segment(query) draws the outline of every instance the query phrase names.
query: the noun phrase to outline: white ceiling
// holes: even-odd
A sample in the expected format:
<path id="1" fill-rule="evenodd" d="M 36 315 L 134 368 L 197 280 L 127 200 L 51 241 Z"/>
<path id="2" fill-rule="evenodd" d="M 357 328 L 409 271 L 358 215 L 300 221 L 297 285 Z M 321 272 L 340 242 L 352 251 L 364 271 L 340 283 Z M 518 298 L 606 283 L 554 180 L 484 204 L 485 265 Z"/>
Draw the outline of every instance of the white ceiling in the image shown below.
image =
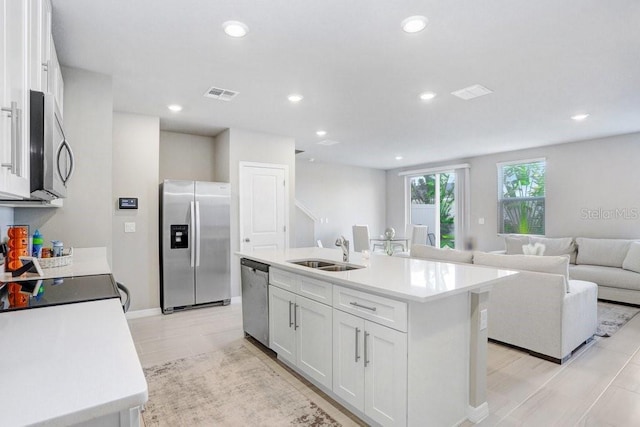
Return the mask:
<path id="1" fill-rule="evenodd" d="M 97 71 L 113 76 L 115 110 L 160 116 L 161 129 L 212 136 L 226 128 L 235 127 L 294 137 L 303 158 L 385 169 L 517 149 L 640 131 L 640 0 L 450 0 L 446 1 L 336 0 L 53 0 L 54 37 L 62 65 Z M 450 92 L 479 83 L 495 92 L 467 102 L 452 96 Z M 400 21 L 411 15 L 425 15 L 429 20 L 426 31 L 409 35 L 401 30 Z M 236 19 L 249 25 L 250 33 L 240 40 L 224 35 L 221 23 Z M 213 86 L 240 92 L 231 103 L 203 98 L 204 91 Z M 430 102 L 419 101 L 418 95 L 427 90 L 439 94 Z M 305 96 L 299 104 L 291 104 L 286 97 L 295 92 Z M 584 112 L 591 114 L 587 120 L 575 123 L 569 116 Z M 176 103 L 185 106 L 181 113 L 171 113 L 166 105 Z M 341 142 L 331 147 L 316 144 L 325 138 Z M 319 128 L 328 132 L 323 139 L 314 135 Z"/>

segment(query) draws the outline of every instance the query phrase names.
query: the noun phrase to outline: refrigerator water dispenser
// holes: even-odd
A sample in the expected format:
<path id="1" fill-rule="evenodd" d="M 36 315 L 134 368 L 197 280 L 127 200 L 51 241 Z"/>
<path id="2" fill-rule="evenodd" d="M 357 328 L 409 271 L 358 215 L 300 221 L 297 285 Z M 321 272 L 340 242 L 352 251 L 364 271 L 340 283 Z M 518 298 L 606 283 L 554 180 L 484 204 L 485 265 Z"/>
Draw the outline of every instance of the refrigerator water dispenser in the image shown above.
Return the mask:
<path id="1" fill-rule="evenodd" d="M 170 225 L 170 231 L 171 241 L 170 245 L 171 249 L 188 249 L 188 244 L 189 240 L 188 235 L 188 230 L 189 226 L 185 224 L 177 225 Z"/>

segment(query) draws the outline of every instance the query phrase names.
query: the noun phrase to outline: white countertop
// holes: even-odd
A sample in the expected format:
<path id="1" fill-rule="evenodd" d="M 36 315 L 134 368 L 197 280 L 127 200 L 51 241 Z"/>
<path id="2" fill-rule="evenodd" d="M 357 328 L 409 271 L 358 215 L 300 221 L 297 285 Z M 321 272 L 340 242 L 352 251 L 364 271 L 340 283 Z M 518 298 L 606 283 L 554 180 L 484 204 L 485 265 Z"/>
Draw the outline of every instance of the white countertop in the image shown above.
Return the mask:
<path id="1" fill-rule="evenodd" d="M 72 264 L 67 266 L 54 268 L 46 268 L 42 269 L 45 276 L 41 277 L 33 273 L 26 273 L 21 276 L 13 278 L 10 273 L 4 273 L 4 266 L 2 266 L 2 273 L 0 273 L 0 282 L 5 282 L 25 280 L 31 280 L 35 278 L 47 278 L 68 277 L 112 273 L 106 259 L 106 247 L 93 247 L 91 248 L 73 248 Z"/>
<path id="2" fill-rule="evenodd" d="M 139 406 L 145 403 L 148 397 L 146 380 L 119 299 L 104 300 L 0 313 L 0 409 L 0 425 L 17 426 L 45 423 L 54 426 L 81 423 L 100 416 Z M 105 247 L 92 248 L 74 248 L 72 265 L 57 268 L 43 269 L 46 278 L 67 277 L 110 273 Z M 18 278 L 2 273 L 2 281 L 30 280 L 37 275 L 27 274 Z"/>
<path id="3" fill-rule="evenodd" d="M 350 264 L 365 266 L 365 268 L 341 272 L 328 272 L 297 265 L 286 261 L 312 258 L 343 262 L 341 249 L 313 248 L 295 248 L 283 250 L 263 250 L 251 252 L 236 252 L 241 257 L 245 257 L 283 269 L 355 288 L 377 293 L 383 295 L 406 300 L 425 302 L 451 295 L 478 289 L 518 272 L 468 264 L 457 264 L 401 257 L 393 257 L 382 254 L 371 254 L 368 260 L 363 258 L 361 253 L 350 253 Z"/>
<path id="4" fill-rule="evenodd" d="M 19 426 L 45 422 L 49 425 L 69 425 L 144 404 L 148 398 L 146 382 L 119 299 L 105 300 L 0 313 L 0 346 L 2 358 L 0 365 L 0 424 L 8 426 Z"/>

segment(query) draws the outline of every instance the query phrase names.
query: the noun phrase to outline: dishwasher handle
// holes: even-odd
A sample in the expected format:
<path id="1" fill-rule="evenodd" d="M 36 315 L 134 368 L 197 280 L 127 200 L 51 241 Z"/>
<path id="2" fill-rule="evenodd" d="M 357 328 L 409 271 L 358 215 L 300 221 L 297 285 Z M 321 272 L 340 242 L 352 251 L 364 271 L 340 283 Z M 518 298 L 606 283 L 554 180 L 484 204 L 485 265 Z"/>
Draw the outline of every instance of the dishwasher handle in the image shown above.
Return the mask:
<path id="1" fill-rule="evenodd" d="M 241 266 L 250 268 L 250 269 L 259 271 L 267 273 L 269 272 L 269 265 L 267 264 L 262 263 L 246 258 L 241 258 Z"/>

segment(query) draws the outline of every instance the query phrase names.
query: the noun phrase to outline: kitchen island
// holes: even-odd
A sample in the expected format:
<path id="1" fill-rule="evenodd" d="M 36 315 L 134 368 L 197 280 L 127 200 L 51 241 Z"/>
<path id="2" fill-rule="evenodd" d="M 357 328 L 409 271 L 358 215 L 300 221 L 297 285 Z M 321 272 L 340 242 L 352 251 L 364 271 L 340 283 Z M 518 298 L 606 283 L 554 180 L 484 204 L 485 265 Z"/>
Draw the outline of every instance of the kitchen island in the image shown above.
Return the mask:
<path id="1" fill-rule="evenodd" d="M 2 426 L 40 425 L 63 426 L 75 425 L 92 426 L 138 426 L 140 409 L 148 398 L 147 385 L 120 301 L 116 298 L 102 300 L 11 311 L 0 313 L 0 348 L 4 357 L 0 367 L 0 404 L 2 408 Z M 58 268 L 44 269 L 45 278 L 78 276 L 110 273 L 105 248 L 75 249 L 73 265 Z"/>
<path id="2" fill-rule="evenodd" d="M 296 264 L 291 261 L 322 260 L 341 263 L 341 250 L 317 248 L 299 248 L 276 251 L 239 252 L 240 256 L 269 264 L 269 345 L 281 361 L 293 368 L 368 423 L 376 425 L 456 425 L 467 419 L 475 423 L 489 414 L 486 400 L 487 300 L 491 285 L 516 272 L 463 264 L 446 263 L 373 254 L 368 259 L 357 253 L 351 253 L 351 270 L 329 271 Z"/>

